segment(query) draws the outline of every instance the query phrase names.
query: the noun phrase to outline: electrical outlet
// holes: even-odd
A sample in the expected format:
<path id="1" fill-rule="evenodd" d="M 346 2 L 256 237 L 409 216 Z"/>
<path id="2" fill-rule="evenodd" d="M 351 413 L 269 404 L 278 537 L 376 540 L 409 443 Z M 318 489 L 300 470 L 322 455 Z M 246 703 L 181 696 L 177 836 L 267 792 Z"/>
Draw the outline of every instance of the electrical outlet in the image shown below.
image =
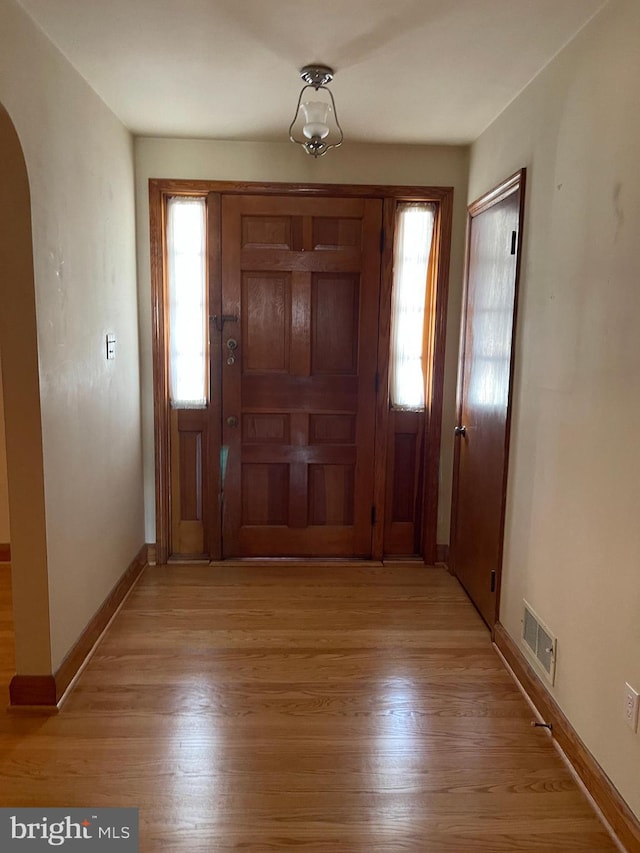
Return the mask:
<path id="1" fill-rule="evenodd" d="M 636 733 L 638 729 L 638 725 L 640 702 L 640 695 L 629 683 L 625 683 L 625 703 L 624 707 L 625 713 L 625 719 L 629 727 Z"/>

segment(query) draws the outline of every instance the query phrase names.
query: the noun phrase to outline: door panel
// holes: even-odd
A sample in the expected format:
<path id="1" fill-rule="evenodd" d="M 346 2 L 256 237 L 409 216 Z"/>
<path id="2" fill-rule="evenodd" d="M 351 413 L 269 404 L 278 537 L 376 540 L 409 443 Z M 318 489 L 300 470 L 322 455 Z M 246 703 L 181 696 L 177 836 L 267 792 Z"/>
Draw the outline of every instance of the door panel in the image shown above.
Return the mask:
<path id="1" fill-rule="evenodd" d="M 395 556 L 420 554 L 420 529 L 416 521 L 421 515 L 422 479 L 422 451 L 424 439 L 425 412 L 391 410 L 389 418 L 389 430 L 387 464 L 387 496 L 385 516 L 385 554 Z"/>
<path id="2" fill-rule="evenodd" d="M 494 201 L 480 207 L 479 212 L 469 211 L 468 260 L 464 325 L 463 351 L 460 374 L 458 434 L 456 440 L 455 485 L 452 548 L 452 563 L 455 572 L 486 622 L 492 627 L 496 620 L 503 537 L 508 445 L 513 333 L 515 322 L 521 202 L 523 175 L 518 175 Z"/>
<path id="3" fill-rule="evenodd" d="M 290 276 L 279 273 L 257 273 L 247 272 L 242 275 L 242 298 L 243 312 L 242 317 L 243 349 L 243 369 L 245 373 L 255 372 L 262 374 L 267 372 L 282 373 L 289 373 L 291 319 L 290 318 L 291 298 L 291 285 Z"/>
<path id="4" fill-rule="evenodd" d="M 312 315 L 313 321 L 311 347 L 311 375 L 355 375 L 357 371 L 358 349 L 358 319 L 359 305 L 358 276 L 353 275 L 349 276 L 343 275 L 331 276 L 325 274 L 312 276 Z"/>
<path id="5" fill-rule="evenodd" d="M 207 505 L 210 498 L 208 485 L 207 414 L 206 410 L 171 410 L 171 468 L 172 486 L 171 519 L 172 549 L 175 555 L 201 556 L 207 553 L 208 547 L 205 518 Z"/>
<path id="6" fill-rule="evenodd" d="M 369 199 L 302 199 L 287 197 L 227 196 L 222 201 L 222 314 L 239 317 L 239 322 L 226 327 L 222 339 L 223 445 L 229 451 L 223 490 L 223 556 L 370 556 L 371 552 L 379 282 L 379 242 L 382 202 Z"/>

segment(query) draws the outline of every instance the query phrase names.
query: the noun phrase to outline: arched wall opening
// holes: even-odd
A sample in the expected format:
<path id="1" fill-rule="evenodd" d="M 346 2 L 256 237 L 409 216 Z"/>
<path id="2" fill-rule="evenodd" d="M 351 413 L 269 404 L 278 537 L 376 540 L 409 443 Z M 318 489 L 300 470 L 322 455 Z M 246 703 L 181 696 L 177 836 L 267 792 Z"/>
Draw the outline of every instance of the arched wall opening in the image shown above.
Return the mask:
<path id="1" fill-rule="evenodd" d="M 44 482 L 36 310 L 29 182 L 25 158 L 17 132 L 6 110 L 0 103 L 0 344 L 6 442 L 12 574 L 16 672 L 20 678 L 51 676 L 51 660 Z"/>

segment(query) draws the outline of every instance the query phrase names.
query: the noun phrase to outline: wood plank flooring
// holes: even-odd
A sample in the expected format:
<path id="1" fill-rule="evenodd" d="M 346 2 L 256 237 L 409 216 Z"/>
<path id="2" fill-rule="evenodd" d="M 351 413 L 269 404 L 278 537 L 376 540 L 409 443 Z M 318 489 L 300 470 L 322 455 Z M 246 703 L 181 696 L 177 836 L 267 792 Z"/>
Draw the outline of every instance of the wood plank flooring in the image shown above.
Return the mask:
<path id="1" fill-rule="evenodd" d="M 6 714 L 0 721 L 0 797 L 2 806 L 139 806 L 142 851 L 334 851 L 338 853 L 457 853 L 515 851 L 612 851 L 617 849 L 542 730 L 531 728 L 531 712 L 492 648 L 487 630 L 455 580 L 443 570 L 417 566 L 241 565 L 148 567 L 60 713 L 50 718 Z"/>

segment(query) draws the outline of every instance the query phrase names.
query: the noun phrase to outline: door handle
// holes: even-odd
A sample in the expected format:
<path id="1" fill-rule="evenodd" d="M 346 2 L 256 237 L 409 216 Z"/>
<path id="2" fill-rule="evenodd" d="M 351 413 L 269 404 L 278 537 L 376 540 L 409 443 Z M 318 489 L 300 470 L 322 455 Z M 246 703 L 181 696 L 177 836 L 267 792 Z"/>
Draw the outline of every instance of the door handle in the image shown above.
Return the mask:
<path id="1" fill-rule="evenodd" d="M 466 426 L 462 425 L 458 426 L 454 426 L 454 435 L 457 436 L 466 436 Z"/>
<path id="2" fill-rule="evenodd" d="M 226 422 L 229 427 L 237 427 L 239 422 L 238 417 L 234 416 L 230 416 L 226 418 Z"/>
<path id="3" fill-rule="evenodd" d="M 230 322 L 237 322 L 238 318 L 236 315 L 222 315 L 220 316 L 215 314 L 209 319 L 212 320 L 218 332 L 222 332 L 224 327 L 225 323 Z"/>

